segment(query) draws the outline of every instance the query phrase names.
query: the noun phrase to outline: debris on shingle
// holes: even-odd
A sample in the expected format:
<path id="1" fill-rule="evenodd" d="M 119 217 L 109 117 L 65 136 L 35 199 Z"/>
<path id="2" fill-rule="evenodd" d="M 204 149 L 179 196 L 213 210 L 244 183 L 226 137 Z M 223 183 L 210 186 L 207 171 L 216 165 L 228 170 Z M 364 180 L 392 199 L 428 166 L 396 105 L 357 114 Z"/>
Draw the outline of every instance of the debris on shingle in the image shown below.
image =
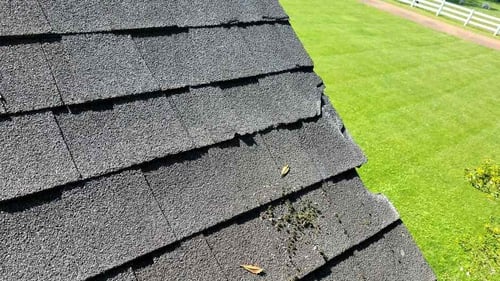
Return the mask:
<path id="1" fill-rule="evenodd" d="M 286 190 L 284 190 L 284 194 L 286 194 L 299 190 L 304 187 L 320 182 L 322 179 L 314 163 L 310 158 L 306 150 L 302 149 L 299 140 L 299 135 L 302 128 L 288 128 L 280 128 L 263 133 L 261 135 L 271 156 L 278 163 L 287 163 L 291 168 L 286 177 L 282 179 L 285 183 Z M 280 171 L 278 166 L 276 172 Z M 324 149 L 328 150 L 329 148 L 325 147 Z"/>
<path id="2" fill-rule="evenodd" d="M 48 33 L 51 29 L 45 18 L 42 10 L 36 0 L 7 0 L 9 1 L 2 0 L 0 3 L 0 36 L 21 35 L 26 35 L 42 33 Z"/>
<path id="3" fill-rule="evenodd" d="M 75 0 L 39 0 L 51 25 L 56 33 L 90 32 L 112 30 L 145 28 L 175 26 L 176 20 L 177 8 L 176 1 L 151 0 L 147 1 L 141 0 L 111 1 L 89 0 L 85 1 Z"/>
<path id="4" fill-rule="evenodd" d="M 260 267 L 255 265 L 250 265 L 244 264 L 239 266 L 241 267 L 247 271 L 253 274 L 259 275 L 260 274 L 264 272 L 264 269 Z"/>
<path id="5" fill-rule="evenodd" d="M 66 104 L 80 103 L 102 99 L 154 91 L 159 89 L 156 82 L 152 77 L 129 35 L 99 34 L 64 35 L 60 41 L 51 41 L 43 44 L 55 78 L 63 99 Z"/>
<path id="6" fill-rule="evenodd" d="M 290 263 L 286 248 L 278 232 L 272 225 L 267 223 L 259 218 L 255 218 L 247 221 L 240 221 L 207 236 L 207 241 L 211 248 L 227 279 L 244 281 L 249 280 L 267 280 L 271 281 L 282 280 L 289 280 L 297 275 L 297 269 Z M 257 264 L 266 269 L 265 274 L 260 276 L 250 274 L 240 268 L 240 264 Z"/>
<path id="7" fill-rule="evenodd" d="M 0 90 L 6 110 L 13 113 L 21 111 L 26 111 L 63 105 L 54 80 L 40 44 L 27 42 L 24 44 L 20 44 L 0 46 Z"/>
<path id="8" fill-rule="evenodd" d="M 156 203 L 141 173 L 132 171 L 122 173 L 93 180 L 63 191 L 60 197 L 42 200 L 37 198 L 10 206 L 3 206 L 0 212 L 0 220 L 2 224 L 0 231 L 2 262 L 0 274 L 6 280 L 17 280 L 21 281 L 37 279 L 42 280 L 84 280 L 175 241 L 175 239 L 168 225 Z"/>
<path id="9" fill-rule="evenodd" d="M 282 178 L 286 176 L 289 173 L 290 169 L 289 165 L 287 164 L 286 164 L 282 167 L 281 172 L 281 174 L 280 172 Z"/>
<path id="10" fill-rule="evenodd" d="M 159 203 L 177 236 L 184 237 L 229 219 L 235 216 L 258 206 L 258 201 L 277 196 L 281 188 L 277 186 L 279 177 L 273 171 L 274 164 L 262 143 L 261 138 L 245 138 L 246 143 L 242 140 L 231 141 L 223 147 L 212 147 L 204 154 L 186 156 L 186 160 L 171 163 L 146 173 L 146 177 Z"/>
<path id="11" fill-rule="evenodd" d="M 79 170 L 84 178 L 102 174 L 145 162 L 158 158 L 188 150 L 193 147 L 192 142 L 165 96 L 160 97 L 117 104 L 113 104 L 113 108 L 107 109 L 86 110 L 78 113 L 61 113 L 56 116 L 74 159 Z"/>
<path id="12" fill-rule="evenodd" d="M 286 124 L 319 115 L 320 111 L 319 95 L 316 86 L 307 83 L 311 76 L 316 76 L 311 73 L 294 72 L 270 76 L 251 81 L 219 86 L 209 86 L 198 88 L 192 88 L 189 93 L 171 96 L 172 101 L 189 131 L 191 136 L 201 144 L 209 144 L 211 140 L 216 142 L 231 139 L 236 134 L 242 135 L 251 133 L 281 124 Z"/>
<path id="13" fill-rule="evenodd" d="M 77 180 L 79 175 L 73 163 L 52 113 L 38 113 L 25 116 L 12 117 L 0 120 L 0 142 L 2 146 L 0 150 L 0 201 L 25 195 Z"/>
<path id="14" fill-rule="evenodd" d="M 137 277 L 137 281 L 162 281 L 166 280 L 175 281 L 198 280 L 203 280 L 224 281 L 226 280 L 204 237 L 200 235 L 191 238 L 172 251 L 163 254 L 154 258 L 153 263 L 142 268 L 135 269 L 135 274 Z"/>
<path id="15" fill-rule="evenodd" d="M 263 218 L 270 221 L 276 227 L 278 231 L 287 243 L 287 251 L 294 264 L 300 268 L 301 276 L 314 270 L 324 262 L 323 258 L 312 259 L 311 256 L 330 258 L 343 252 L 351 246 L 349 238 L 346 234 L 343 226 L 337 217 L 335 211 L 324 192 L 321 188 L 317 188 L 297 198 L 287 199 L 279 205 L 271 207 L 264 215 Z"/>

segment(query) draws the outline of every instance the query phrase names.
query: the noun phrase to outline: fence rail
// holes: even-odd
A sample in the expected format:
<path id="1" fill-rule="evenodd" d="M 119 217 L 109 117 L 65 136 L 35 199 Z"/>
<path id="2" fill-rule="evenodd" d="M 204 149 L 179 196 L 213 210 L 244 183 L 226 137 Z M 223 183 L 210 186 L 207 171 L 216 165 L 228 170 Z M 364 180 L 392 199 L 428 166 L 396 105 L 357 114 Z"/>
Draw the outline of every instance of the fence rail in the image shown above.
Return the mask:
<path id="1" fill-rule="evenodd" d="M 417 7 L 434 13 L 438 16 L 443 16 L 462 22 L 466 26 L 468 25 L 473 26 L 492 32 L 494 36 L 500 35 L 500 18 L 489 15 L 455 4 L 447 2 L 444 0 L 398 0 L 401 2 L 408 4 L 412 7 Z"/>

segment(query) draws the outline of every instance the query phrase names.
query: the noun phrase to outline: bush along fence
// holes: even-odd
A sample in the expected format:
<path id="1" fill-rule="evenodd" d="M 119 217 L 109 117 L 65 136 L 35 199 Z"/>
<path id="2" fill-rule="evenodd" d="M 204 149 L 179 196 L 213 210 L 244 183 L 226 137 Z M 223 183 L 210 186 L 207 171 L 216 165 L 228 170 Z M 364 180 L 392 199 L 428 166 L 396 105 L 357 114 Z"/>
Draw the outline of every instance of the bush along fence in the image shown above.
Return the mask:
<path id="1" fill-rule="evenodd" d="M 438 16 L 443 16 L 463 22 L 464 26 L 470 25 L 492 32 L 496 36 L 500 34 L 500 18 L 492 16 L 455 4 L 447 2 L 444 0 L 398 0 L 401 2 L 408 4 L 412 7 L 417 7 L 434 13 Z"/>

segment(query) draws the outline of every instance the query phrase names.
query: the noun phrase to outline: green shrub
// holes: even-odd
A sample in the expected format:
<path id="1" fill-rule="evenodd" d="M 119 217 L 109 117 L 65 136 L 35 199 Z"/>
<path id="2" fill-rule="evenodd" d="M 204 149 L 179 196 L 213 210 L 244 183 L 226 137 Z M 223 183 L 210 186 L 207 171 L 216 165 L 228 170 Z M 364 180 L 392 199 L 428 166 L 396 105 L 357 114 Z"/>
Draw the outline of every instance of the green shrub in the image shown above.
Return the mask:
<path id="1" fill-rule="evenodd" d="M 478 167 L 474 169 L 466 169 L 466 178 L 469 183 L 475 188 L 481 191 L 489 194 L 496 199 L 500 198 L 500 165 L 496 164 L 491 160 L 486 160 Z"/>
<path id="2" fill-rule="evenodd" d="M 476 239 L 471 239 L 463 240 L 459 243 L 463 250 L 467 253 L 469 258 L 466 262 L 467 265 L 463 268 L 463 280 L 486 281 L 500 280 L 500 218 L 490 217 L 490 223 L 485 225 L 485 232 Z"/>

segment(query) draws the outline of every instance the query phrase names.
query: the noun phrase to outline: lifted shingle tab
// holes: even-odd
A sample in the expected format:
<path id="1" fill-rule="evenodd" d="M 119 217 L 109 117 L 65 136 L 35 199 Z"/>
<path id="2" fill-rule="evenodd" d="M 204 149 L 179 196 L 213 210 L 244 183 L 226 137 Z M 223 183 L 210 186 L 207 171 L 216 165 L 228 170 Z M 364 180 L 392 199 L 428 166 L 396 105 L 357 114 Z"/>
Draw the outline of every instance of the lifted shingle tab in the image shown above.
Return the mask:
<path id="1" fill-rule="evenodd" d="M 152 264 L 135 270 L 138 281 L 163 281 L 167 280 L 172 281 L 202 280 L 221 281 L 226 281 L 204 237 L 200 235 L 192 238 L 183 243 L 177 248 L 158 257 L 155 257 Z"/>
<path id="2" fill-rule="evenodd" d="M 2 262 L 0 269 L 0 275 L 7 280 L 52 280 L 56 281 L 71 280 L 84 280 L 170 243 L 176 240 L 153 198 L 141 172 L 128 171 L 122 173 L 90 181 L 63 192 L 60 198 L 36 198 L 30 201 L 4 206 L 0 212 L 0 220 L 2 224 L 0 231 Z"/>
<path id="3" fill-rule="evenodd" d="M 311 73 L 296 72 L 274 75 L 258 79 L 246 80 L 242 83 L 231 83 L 220 86 L 210 86 L 199 88 L 192 88 L 189 93 L 171 96 L 171 99 L 192 137 L 202 144 L 208 144 L 212 141 L 217 142 L 233 138 L 235 134 L 243 135 L 256 132 L 280 124 L 286 124 L 293 123 L 299 120 L 316 116 L 320 114 L 320 95 L 316 86 L 307 82 L 316 75 Z"/>
<path id="4" fill-rule="evenodd" d="M 47 61 L 40 44 L 38 43 L 23 42 L 23 44 L 8 45 L 0 46 L 0 92 L 3 98 L 7 111 L 13 113 L 63 105 Z"/>
<path id="5" fill-rule="evenodd" d="M 58 120 L 71 152 L 80 171 L 85 178 L 106 173 L 158 158 L 188 150 L 194 146 L 165 96 L 160 97 L 118 104 L 114 104 L 112 108 L 104 109 L 89 110 L 74 114 L 70 113 L 63 113 L 56 116 Z"/>
<path id="6" fill-rule="evenodd" d="M 78 35 L 63 36 L 61 40 L 48 42 L 42 45 L 46 52 L 63 99 L 66 104 L 73 104 L 102 99 L 154 91 L 159 89 L 156 82 L 152 77 L 129 35 L 99 34 L 84 34 Z"/>
<path id="7" fill-rule="evenodd" d="M 277 1 L 255 0 L 236 0 L 216 1 L 194 0 L 179 0 L 179 26 L 199 26 L 218 25 L 239 22 L 255 22 L 276 19 L 286 19 L 287 17 L 283 10 Z"/>
<path id="8" fill-rule="evenodd" d="M 303 129 L 299 138 L 303 148 L 311 157 L 324 179 L 326 179 L 355 167 L 362 165 L 366 160 L 360 148 L 353 142 L 351 138 L 342 134 L 343 125 L 339 127 L 339 120 L 337 115 L 331 115 L 327 113 L 327 109 L 332 107 L 329 103 L 323 106 L 323 116 L 316 122 L 303 122 Z M 322 149 L 327 146 L 329 150 Z"/>
<path id="9" fill-rule="evenodd" d="M 47 33 L 51 31 L 51 29 L 39 5 L 36 0 L 2 0 L 0 3 L 0 36 L 37 34 L 40 33 Z"/>
<path id="10" fill-rule="evenodd" d="M 79 175 L 73 163 L 52 113 L 48 112 L 8 118 L 0 120 L 0 142 L 3 146 L 0 150 L 0 201 L 25 195 L 77 180 Z"/>

